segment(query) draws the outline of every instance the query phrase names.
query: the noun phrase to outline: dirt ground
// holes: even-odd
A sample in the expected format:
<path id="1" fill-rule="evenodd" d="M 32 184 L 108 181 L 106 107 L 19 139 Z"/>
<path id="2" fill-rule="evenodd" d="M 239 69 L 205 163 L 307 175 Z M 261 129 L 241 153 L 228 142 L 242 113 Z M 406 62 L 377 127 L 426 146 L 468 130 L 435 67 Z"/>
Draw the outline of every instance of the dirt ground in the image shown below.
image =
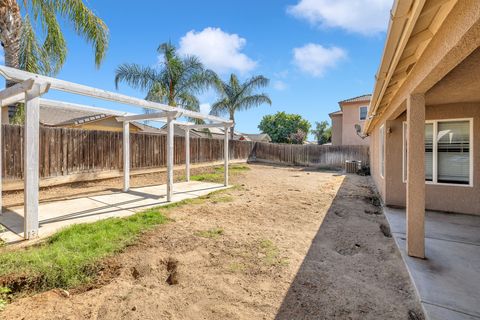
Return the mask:
<path id="1" fill-rule="evenodd" d="M 231 178 L 239 187 L 228 190 L 218 203 L 208 202 L 180 207 L 171 211 L 170 216 L 174 221 L 145 234 L 137 245 L 131 246 L 113 260 L 120 266 L 120 275 L 103 286 L 81 293 L 66 295 L 54 290 L 15 301 L 0 315 L 1 319 L 417 319 L 414 314 L 421 316 L 420 307 L 399 254 L 385 224 L 385 219 L 372 192 L 369 178 L 297 168 L 251 165 L 251 170 Z"/>
<path id="2" fill-rule="evenodd" d="M 54 201 L 85 196 L 95 194 L 95 195 L 112 193 L 121 191 L 123 184 L 123 178 L 111 178 L 102 180 L 79 182 L 62 185 L 41 188 L 39 195 L 41 201 Z M 162 184 L 166 183 L 166 172 L 155 172 L 150 174 L 134 175 L 130 176 L 130 186 L 134 188 L 139 187 Z M 3 206 L 8 207 L 15 207 L 23 205 L 24 198 L 23 191 L 10 191 L 3 193 Z M 196 175 L 204 173 L 213 172 L 213 168 L 219 166 L 199 166 L 191 168 L 191 175 Z M 176 182 L 184 179 L 184 171 L 177 168 L 174 172 L 174 179 Z"/>

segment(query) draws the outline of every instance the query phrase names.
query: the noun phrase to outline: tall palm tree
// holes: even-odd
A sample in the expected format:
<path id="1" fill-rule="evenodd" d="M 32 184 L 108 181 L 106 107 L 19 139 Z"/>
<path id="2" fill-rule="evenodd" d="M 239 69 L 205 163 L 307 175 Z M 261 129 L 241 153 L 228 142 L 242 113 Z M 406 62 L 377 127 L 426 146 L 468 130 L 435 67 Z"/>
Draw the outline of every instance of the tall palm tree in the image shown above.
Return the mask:
<path id="1" fill-rule="evenodd" d="M 194 111 L 200 111 L 200 103 L 195 95 L 200 93 L 207 89 L 217 81 L 217 75 L 212 70 L 206 69 L 196 56 L 181 57 L 177 52 L 175 47 L 170 43 L 163 43 L 158 47 L 157 52 L 164 57 L 159 67 L 141 66 L 137 64 L 123 64 L 118 67 L 116 71 L 115 82 L 117 89 L 120 82 L 124 82 L 136 89 L 147 91 L 146 100 L 167 104 L 174 107 L 179 107 Z"/>
<path id="2" fill-rule="evenodd" d="M 228 114 L 231 120 L 235 123 L 235 112 L 245 110 L 255 107 L 257 107 L 265 103 L 271 105 L 271 101 L 268 95 L 264 93 L 255 93 L 255 90 L 266 87 L 269 83 L 269 79 L 263 76 L 255 76 L 242 83 L 239 80 L 235 74 L 231 74 L 230 78 L 228 82 L 221 81 L 217 81 L 215 86 L 216 90 L 220 96 L 219 100 L 213 103 L 210 114 L 218 116 Z M 234 125 L 231 131 L 231 139 L 234 139 Z"/>
<path id="3" fill-rule="evenodd" d="M 92 12 L 82 0 L 0 0 L 0 41 L 4 51 L 4 60 L 6 66 L 41 74 L 52 75 L 58 73 L 66 60 L 67 52 L 67 45 L 61 29 L 59 18 L 65 20 L 72 25 L 77 34 L 93 45 L 95 54 L 95 63 L 98 68 L 104 57 L 108 44 L 108 29 L 103 21 Z"/>

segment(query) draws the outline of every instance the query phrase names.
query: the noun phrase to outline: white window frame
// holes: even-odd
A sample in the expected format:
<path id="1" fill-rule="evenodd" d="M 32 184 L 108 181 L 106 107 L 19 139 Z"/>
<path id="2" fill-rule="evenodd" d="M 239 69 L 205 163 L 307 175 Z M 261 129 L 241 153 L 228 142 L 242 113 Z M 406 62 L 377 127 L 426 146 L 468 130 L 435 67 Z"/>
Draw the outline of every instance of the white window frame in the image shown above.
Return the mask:
<path id="1" fill-rule="evenodd" d="M 454 118 L 452 119 L 444 119 L 426 120 L 425 124 L 429 123 L 433 123 L 433 135 L 434 139 L 433 146 L 433 160 L 432 181 L 424 181 L 428 185 L 440 185 L 445 186 L 468 187 L 474 187 L 473 178 L 474 161 L 473 138 L 473 127 L 474 123 L 473 118 Z M 470 148 L 469 161 L 469 184 L 461 184 L 438 182 L 438 143 L 436 140 L 438 133 L 438 123 L 445 122 L 454 122 L 457 121 L 469 121 L 469 144 Z M 408 122 L 404 121 L 402 127 L 402 179 L 403 183 L 407 183 L 407 175 L 406 168 L 407 170 L 406 157 L 406 137 L 407 123 Z"/>
<path id="2" fill-rule="evenodd" d="M 368 106 L 360 106 L 359 109 L 359 120 L 361 121 L 365 121 L 367 119 L 368 115 Z M 365 117 L 365 119 L 362 119 L 361 116 L 361 110 L 362 108 L 366 108 L 367 110 Z"/>
<path id="3" fill-rule="evenodd" d="M 380 171 L 380 175 L 384 180 L 385 168 L 385 128 L 383 124 L 379 129 L 379 163 Z"/>

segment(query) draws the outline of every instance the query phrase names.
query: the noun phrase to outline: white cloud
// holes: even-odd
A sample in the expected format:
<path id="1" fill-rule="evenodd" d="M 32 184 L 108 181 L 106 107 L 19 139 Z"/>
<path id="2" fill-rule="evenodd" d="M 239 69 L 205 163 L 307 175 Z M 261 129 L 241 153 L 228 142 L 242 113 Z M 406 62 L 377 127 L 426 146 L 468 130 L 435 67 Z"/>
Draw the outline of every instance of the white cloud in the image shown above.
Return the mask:
<path id="1" fill-rule="evenodd" d="M 300 0 L 298 4 L 288 7 L 287 12 L 298 18 L 306 20 L 314 25 L 319 25 L 329 27 L 337 27 L 342 28 L 348 31 L 366 35 L 370 35 L 385 31 L 387 29 L 390 9 L 392 8 L 393 0 Z"/>
<path id="2" fill-rule="evenodd" d="M 275 90 L 282 91 L 286 89 L 287 89 L 287 85 L 284 81 L 278 80 L 277 80 L 273 82 L 273 87 Z"/>
<path id="3" fill-rule="evenodd" d="M 208 103 L 204 103 L 200 104 L 200 112 L 204 114 L 209 114 L 211 109 L 211 105 Z"/>
<path id="4" fill-rule="evenodd" d="M 184 55 L 197 55 L 206 66 L 221 74 L 225 74 L 229 72 L 236 71 L 243 74 L 247 73 L 255 68 L 258 63 L 241 52 L 246 44 L 246 39 L 242 38 L 236 34 L 230 34 L 223 31 L 219 28 L 213 28 L 209 27 L 197 33 L 195 30 L 189 31 L 186 35 L 181 38 L 180 43 L 179 52 Z"/>
<path id="5" fill-rule="evenodd" d="M 294 59 L 294 64 L 301 70 L 306 73 L 316 77 L 320 77 L 324 75 L 325 71 L 329 68 L 335 67 L 339 61 L 347 57 L 346 50 L 336 47 L 327 48 L 317 44 L 310 43 L 302 47 L 293 49 Z"/>

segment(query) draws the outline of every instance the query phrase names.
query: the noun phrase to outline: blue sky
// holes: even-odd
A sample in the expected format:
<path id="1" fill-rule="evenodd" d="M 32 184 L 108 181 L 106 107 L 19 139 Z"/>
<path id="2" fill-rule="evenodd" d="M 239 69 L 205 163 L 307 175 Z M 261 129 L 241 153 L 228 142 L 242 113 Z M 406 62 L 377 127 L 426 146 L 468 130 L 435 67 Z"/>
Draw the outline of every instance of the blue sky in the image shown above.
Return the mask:
<path id="1" fill-rule="evenodd" d="M 251 0 L 233 1 L 217 0 L 189 1 L 185 0 L 167 1 L 138 0 L 128 6 L 126 1 L 110 0 L 89 0 L 89 5 L 108 25 L 110 32 L 110 44 L 106 58 L 99 69 L 95 69 L 92 48 L 73 33 L 69 27 L 65 28 L 69 51 L 67 62 L 58 77 L 63 79 L 114 91 L 114 70 L 120 64 L 128 61 L 153 66 L 159 61 L 155 50 L 161 42 L 170 41 L 180 47 L 181 52 L 197 54 L 206 65 L 218 72 L 225 78 L 232 71 L 244 78 L 261 73 L 272 80 L 268 91 L 274 104 L 238 113 L 236 121 L 238 131 L 250 133 L 258 131 L 257 126 L 263 115 L 283 111 L 300 114 L 311 122 L 329 120 L 328 114 L 338 108 L 338 101 L 372 91 L 375 73 L 380 62 L 392 0 Z M 215 100 L 214 93 L 205 93 L 201 98 L 203 112 L 208 110 L 208 104 Z M 130 111 L 139 111 L 127 107 L 96 101 L 94 105 Z M 85 98 L 67 97 L 62 94 L 49 94 L 50 97 L 61 98 L 76 102 L 93 102 Z M 145 94 L 121 85 L 119 92 L 143 98 Z"/>

